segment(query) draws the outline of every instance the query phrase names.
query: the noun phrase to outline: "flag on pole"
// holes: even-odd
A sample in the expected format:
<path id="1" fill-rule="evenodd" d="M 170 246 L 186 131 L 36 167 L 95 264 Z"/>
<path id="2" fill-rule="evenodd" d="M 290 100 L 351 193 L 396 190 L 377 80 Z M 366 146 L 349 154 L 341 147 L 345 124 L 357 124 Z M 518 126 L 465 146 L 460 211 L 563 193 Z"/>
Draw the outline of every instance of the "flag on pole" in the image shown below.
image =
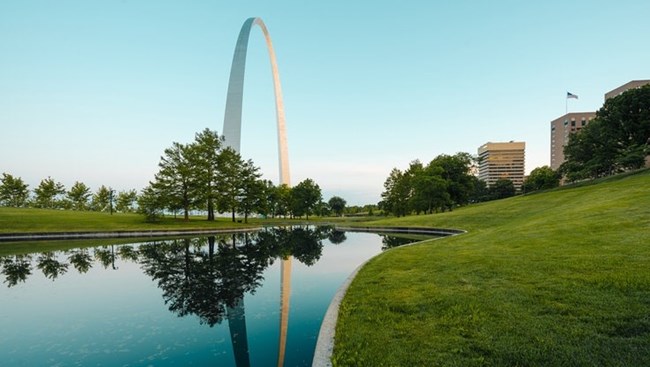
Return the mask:
<path id="1" fill-rule="evenodd" d="M 566 98 L 569 99 L 578 99 L 578 96 L 569 92 L 567 92 L 567 94 Z"/>

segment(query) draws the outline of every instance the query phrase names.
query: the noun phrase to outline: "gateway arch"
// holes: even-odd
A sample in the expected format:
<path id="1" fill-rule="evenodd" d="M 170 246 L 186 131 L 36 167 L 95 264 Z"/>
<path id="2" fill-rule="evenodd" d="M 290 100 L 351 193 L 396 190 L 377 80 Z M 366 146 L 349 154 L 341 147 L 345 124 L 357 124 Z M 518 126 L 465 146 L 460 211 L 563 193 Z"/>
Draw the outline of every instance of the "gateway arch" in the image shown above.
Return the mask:
<path id="1" fill-rule="evenodd" d="M 240 152 L 243 96 L 245 68 L 249 36 L 253 26 L 258 25 L 263 32 L 269 54 L 272 70 L 276 109 L 280 183 L 291 187 L 288 155 L 284 107 L 280 80 L 275 53 L 269 33 L 262 19 L 258 17 L 250 17 L 244 23 L 239 34 L 233 58 L 228 87 L 224 119 L 223 134 L 226 146 L 233 148 L 236 152 Z M 284 366 L 288 326 L 288 320 L 291 288 L 290 284 L 292 264 L 292 258 L 282 259 L 281 268 L 281 302 L 279 348 L 277 365 L 280 367 Z M 245 312 L 242 298 L 235 307 L 231 310 L 234 322 L 229 324 L 233 346 L 237 360 L 237 366 L 250 366 L 246 333 Z M 242 335 L 242 340 L 238 342 L 234 336 Z"/>
<path id="2" fill-rule="evenodd" d="M 236 152 L 240 152 L 243 95 L 245 68 L 248 43 L 251 30 L 254 25 L 258 25 L 264 34 L 272 68 L 276 109 L 279 162 L 280 184 L 290 185 L 290 179 L 284 108 L 279 73 L 275 54 L 269 33 L 262 19 L 257 17 L 250 17 L 244 23 L 239 34 L 233 58 L 228 86 L 223 131 L 226 146 L 233 148 Z"/>

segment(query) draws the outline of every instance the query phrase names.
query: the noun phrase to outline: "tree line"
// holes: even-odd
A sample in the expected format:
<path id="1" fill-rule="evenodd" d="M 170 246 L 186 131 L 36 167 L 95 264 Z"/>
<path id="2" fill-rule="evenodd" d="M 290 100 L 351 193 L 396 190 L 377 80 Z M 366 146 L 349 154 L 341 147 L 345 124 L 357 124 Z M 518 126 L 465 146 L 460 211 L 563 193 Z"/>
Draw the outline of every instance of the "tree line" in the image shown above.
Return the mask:
<path id="1" fill-rule="evenodd" d="M 28 207 L 48 209 L 63 209 L 76 210 L 134 212 L 136 208 L 137 191 L 133 190 L 127 190 L 116 192 L 112 188 L 102 185 L 94 194 L 90 188 L 82 182 L 77 181 L 68 189 L 61 183 L 49 177 L 40 181 L 39 185 L 31 191 L 23 179 L 4 172 L 0 181 L 0 205 L 12 207 Z"/>
<path id="2" fill-rule="evenodd" d="M 216 132 L 206 128 L 195 135 L 194 141 L 186 144 L 176 142 L 166 149 L 160 159 L 158 172 L 139 197 L 138 204 L 141 212 L 150 220 L 155 220 L 165 212 L 182 212 L 184 219 L 188 221 L 190 211 L 199 210 L 207 214 L 207 220 L 211 221 L 215 219 L 215 213 L 229 213 L 234 223 L 237 214 L 243 215 L 245 223 L 253 212 L 266 217 L 298 217 L 328 214 L 332 209 L 338 211 L 338 201 L 334 198 L 333 207 L 323 202 L 321 189 L 317 183 L 308 178 L 291 188 L 287 184 L 274 185 L 271 181 L 263 179 L 259 168 L 250 160 L 243 159 L 239 153 L 224 144 L 224 138 Z"/>
<path id="3" fill-rule="evenodd" d="M 569 181 L 573 181 L 601 177 L 643 167 L 647 158 L 650 154 L 650 84 L 642 87 L 629 90 L 618 96 L 608 99 L 596 113 L 596 117 L 577 133 L 570 135 L 569 141 L 564 148 L 565 161 L 560 167 L 559 172 Z"/>
<path id="4" fill-rule="evenodd" d="M 382 199 L 378 205 L 378 209 L 382 210 L 385 215 L 391 214 L 399 217 L 414 214 L 450 211 L 456 207 L 474 203 L 511 197 L 517 193 L 513 182 L 508 179 L 498 179 L 493 186 L 488 187 L 486 183 L 474 175 L 477 165 L 477 158 L 465 152 L 461 152 L 454 155 L 441 154 L 425 165 L 419 160 L 412 161 L 407 169 L 402 171 L 396 168 L 391 171 L 384 184 L 384 191 L 381 195 Z M 533 170 L 528 178 L 524 182 L 522 189 L 523 193 L 559 186 L 559 175 L 547 166 L 543 166 Z"/>
<path id="5" fill-rule="evenodd" d="M 129 212 L 140 212 L 150 221 L 157 220 L 166 214 L 182 213 L 183 219 L 188 220 L 191 211 L 205 212 L 209 221 L 215 220 L 215 213 L 229 213 L 234 222 L 237 214 L 243 215 L 245 223 L 251 214 L 258 214 L 267 217 L 307 217 L 311 215 L 343 215 L 347 203 L 342 197 L 334 196 L 327 202 L 323 201 L 321 189 L 317 183 L 308 178 L 293 187 L 284 184 L 274 185 L 271 181 L 263 179 L 259 168 L 250 160 L 244 160 L 239 153 L 224 145 L 224 138 L 208 128 L 195 134 L 194 142 L 184 144 L 175 142 L 163 152 L 158 165 L 159 169 L 154 178 L 139 194 L 134 190 L 116 191 L 103 185 L 94 193 L 83 182 L 76 182 L 69 190 L 62 184 L 49 177 L 45 179 L 33 190 L 19 177 L 4 172 L 0 184 L 0 205 L 14 207 L 32 207 L 37 208 Z"/>

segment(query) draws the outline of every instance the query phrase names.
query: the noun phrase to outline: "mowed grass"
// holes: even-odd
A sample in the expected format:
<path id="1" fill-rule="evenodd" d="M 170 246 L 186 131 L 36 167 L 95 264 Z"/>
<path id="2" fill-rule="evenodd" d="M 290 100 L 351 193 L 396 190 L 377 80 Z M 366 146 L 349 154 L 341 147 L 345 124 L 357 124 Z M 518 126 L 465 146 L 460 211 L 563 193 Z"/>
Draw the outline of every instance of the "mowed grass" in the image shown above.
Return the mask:
<path id="1" fill-rule="evenodd" d="M 650 366 L 650 170 L 609 180 L 599 184 L 558 190 L 466 207 L 450 213 L 375 221 L 372 225 L 405 225 L 455 228 L 469 230 L 466 234 L 388 251 L 369 262 L 355 278 L 342 303 L 337 327 L 333 363 L 339 366 Z"/>
<path id="2" fill-rule="evenodd" d="M 45 232 L 82 232 L 115 231 L 152 230 L 208 229 L 242 228 L 250 225 L 239 223 L 233 223 L 230 218 L 219 218 L 211 223 L 203 217 L 191 217 L 189 221 L 185 221 L 181 218 L 167 217 L 158 222 L 150 223 L 146 222 L 143 215 L 118 213 L 113 214 L 102 212 L 51 210 L 24 208 L 12 208 L 0 207 L 0 233 Z"/>

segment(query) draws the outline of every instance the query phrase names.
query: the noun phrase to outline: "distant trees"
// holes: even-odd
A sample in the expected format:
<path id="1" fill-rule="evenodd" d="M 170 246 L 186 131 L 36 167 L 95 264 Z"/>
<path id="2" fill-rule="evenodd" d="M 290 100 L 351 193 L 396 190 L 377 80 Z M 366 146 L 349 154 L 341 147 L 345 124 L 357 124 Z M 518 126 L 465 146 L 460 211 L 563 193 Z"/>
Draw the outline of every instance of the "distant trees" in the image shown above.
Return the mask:
<path id="1" fill-rule="evenodd" d="M 338 196 L 333 196 L 333 197 L 329 199 L 328 203 L 329 207 L 337 216 L 341 216 L 343 213 L 346 207 L 347 201 L 342 198 Z"/>
<path id="2" fill-rule="evenodd" d="M 4 172 L 0 181 L 0 205 L 14 207 L 20 207 L 25 206 L 29 195 L 28 186 L 20 177 L 15 177 Z"/>
<path id="3" fill-rule="evenodd" d="M 92 197 L 91 206 L 94 211 L 101 211 L 108 212 L 112 213 L 114 206 L 114 190 L 103 185 L 102 185 Z"/>
<path id="4" fill-rule="evenodd" d="M 103 185 L 93 194 L 91 190 L 84 182 L 76 181 L 67 191 L 63 184 L 54 180 L 50 177 L 43 179 L 33 191 L 32 197 L 27 186 L 20 177 L 15 177 L 10 174 L 3 173 L 0 183 L 0 205 L 14 207 L 23 207 L 27 206 L 36 208 L 53 209 L 107 211 L 132 212 L 136 210 L 136 204 L 138 197 L 136 190 L 121 191 L 115 197 L 115 190 Z"/>
<path id="5" fill-rule="evenodd" d="M 67 198 L 71 204 L 72 209 L 77 210 L 88 210 L 88 202 L 92 195 L 90 188 L 83 183 L 78 181 L 76 181 L 67 193 Z"/>
<path id="6" fill-rule="evenodd" d="M 530 174 L 526 179 L 523 184 L 523 191 L 528 192 L 558 187 L 560 182 L 560 174 L 552 169 L 548 166 L 541 166 L 543 167 L 538 167 L 532 170 Z"/>
<path id="7" fill-rule="evenodd" d="M 493 199 L 502 199 L 510 197 L 515 195 L 516 191 L 514 184 L 511 180 L 507 179 L 498 179 L 492 187 L 490 187 L 491 195 Z"/>
<path id="8" fill-rule="evenodd" d="M 564 147 L 565 161 L 560 167 L 560 171 L 569 181 L 606 176 L 627 170 L 641 168 L 650 152 L 650 84 L 639 88 L 631 89 L 616 97 L 608 99 L 592 121 L 579 132 L 571 135 L 568 144 Z"/>
<path id="9" fill-rule="evenodd" d="M 65 189 L 63 184 L 59 182 L 55 182 L 52 178 L 48 177 L 47 179 L 43 179 L 38 186 L 34 191 L 35 196 L 34 205 L 37 208 L 54 209 L 60 206 L 60 200 L 62 195 L 66 193 Z"/>
<path id="10" fill-rule="evenodd" d="M 306 179 L 301 182 L 291 189 L 291 210 L 293 215 L 300 217 L 305 215 L 308 220 L 309 215 L 313 213 L 322 199 L 321 189 L 312 179 Z"/>
<path id="11" fill-rule="evenodd" d="M 451 210 L 456 206 L 464 205 L 470 202 L 476 188 L 476 181 L 470 173 L 475 160 L 467 153 L 458 153 L 454 155 L 440 155 L 435 158 L 426 166 L 418 160 L 412 162 L 407 170 L 403 172 L 396 168 L 391 171 L 383 186 L 385 190 L 382 194 L 382 200 L 379 206 L 384 212 L 398 216 L 402 216 L 412 213 L 431 213 L 440 211 Z"/>
<path id="12" fill-rule="evenodd" d="M 127 190 L 125 191 L 120 191 L 117 196 L 115 207 L 116 211 L 120 212 L 125 213 L 133 212 L 135 209 L 135 205 L 137 201 L 137 192 L 134 190 Z"/>

